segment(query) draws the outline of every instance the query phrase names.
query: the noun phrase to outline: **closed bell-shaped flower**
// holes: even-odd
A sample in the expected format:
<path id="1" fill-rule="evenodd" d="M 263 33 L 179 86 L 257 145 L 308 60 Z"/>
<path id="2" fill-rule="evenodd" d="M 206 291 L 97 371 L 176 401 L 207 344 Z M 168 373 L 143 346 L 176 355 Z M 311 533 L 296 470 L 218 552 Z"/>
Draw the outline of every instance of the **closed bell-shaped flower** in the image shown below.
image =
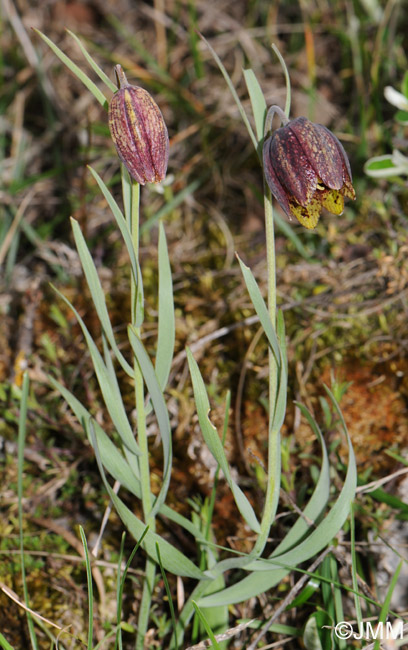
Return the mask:
<path id="1" fill-rule="evenodd" d="M 272 193 L 289 218 L 295 216 L 302 225 L 309 229 L 314 228 L 317 224 L 323 207 L 335 215 L 340 215 L 344 208 L 344 197 L 355 198 L 350 165 L 345 150 L 335 135 L 322 125 L 313 123 L 303 116 L 289 121 L 285 118 L 286 124 L 277 130 L 269 137 L 265 139 L 263 147 L 263 161 L 265 178 Z"/>
<path id="2" fill-rule="evenodd" d="M 140 184 L 161 182 L 165 177 L 168 163 L 169 151 L 169 141 L 167 129 L 161 111 L 149 93 L 140 87 L 130 85 L 120 65 L 116 65 L 115 70 L 119 88 L 112 98 L 109 105 L 109 128 L 119 157 L 132 177 Z"/>

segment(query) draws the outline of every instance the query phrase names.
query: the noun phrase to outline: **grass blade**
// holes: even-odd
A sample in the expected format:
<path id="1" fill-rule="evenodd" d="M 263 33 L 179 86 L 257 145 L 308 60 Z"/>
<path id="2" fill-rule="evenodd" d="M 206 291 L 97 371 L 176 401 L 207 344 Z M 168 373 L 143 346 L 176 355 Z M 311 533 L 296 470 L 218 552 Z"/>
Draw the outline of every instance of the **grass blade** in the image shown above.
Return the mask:
<path id="1" fill-rule="evenodd" d="M 16 650 L 8 642 L 3 635 L 3 634 L 0 633 L 0 647 L 4 650 Z"/>
<path id="2" fill-rule="evenodd" d="M 87 542 L 84 531 L 80 524 L 79 529 L 84 550 L 87 580 L 88 598 L 88 639 L 87 646 L 88 650 L 92 650 L 93 642 L 93 596 L 92 573 L 90 560 L 89 555 Z"/>
<path id="3" fill-rule="evenodd" d="M 378 620 L 378 624 L 384 626 L 388 618 L 389 612 L 391 605 L 391 601 L 393 593 L 398 581 L 399 575 L 403 565 L 404 560 L 401 560 L 392 576 L 390 584 L 386 594 L 386 596 L 380 612 Z M 377 638 L 374 646 L 374 650 L 380 650 L 381 645 L 381 639 Z M 402 625 L 402 621 L 400 620 L 400 624 Z"/>
<path id="4" fill-rule="evenodd" d="M 23 475 L 24 453 L 26 434 L 27 411 L 28 405 L 29 378 L 26 371 L 23 376 L 23 382 L 21 395 L 19 419 L 18 434 L 18 449 L 17 472 L 18 517 L 19 527 L 21 570 L 25 605 L 29 606 L 29 601 L 25 569 L 24 548 L 23 521 Z M 26 610 L 27 621 L 32 649 L 37 650 L 38 644 L 32 616 L 30 612 Z"/>
<path id="5" fill-rule="evenodd" d="M 121 542 L 120 553 L 118 561 L 118 570 L 117 593 L 117 628 L 115 645 L 115 649 L 122 650 L 122 640 L 121 627 L 122 607 L 124 587 L 128 571 L 135 555 L 140 546 L 143 539 L 148 531 L 148 527 L 146 527 L 142 535 L 133 549 L 127 561 L 121 576 L 121 571 L 125 534 L 123 533 Z"/>
<path id="6" fill-rule="evenodd" d="M 211 647 L 217 650 L 221 650 L 220 646 L 217 641 L 213 632 L 206 618 L 194 600 L 192 603 L 196 613 L 199 618 L 201 623 L 205 629 L 209 638 L 211 641 Z"/>
<path id="7" fill-rule="evenodd" d="M 146 220 L 140 227 L 140 234 L 142 235 L 147 232 L 159 221 L 168 215 L 172 213 L 175 208 L 182 204 L 186 198 L 193 194 L 202 184 L 205 178 L 201 178 L 193 181 L 169 200 L 153 215 Z"/>
<path id="8" fill-rule="evenodd" d="M 276 226 L 293 244 L 299 254 L 306 260 L 310 261 L 313 257 L 311 255 L 305 247 L 301 239 L 297 234 L 295 229 L 282 217 L 280 215 L 278 211 L 274 209 L 274 219 Z"/>
<path id="9" fill-rule="evenodd" d="M 168 600 L 170 611 L 171 618 L 172 622 L 172 626 L 174 631 L 174 638 L 175 646 L 176 650 L 178 650 L 177 631 L 177 627 L 172 595 L 167 578 L 161 559 L 160 550 L 158 543 L 156 546 L 157 557 L 163 579 Z"/>
<path id="10" fill-rule="evenodd" d="M 247 129 L 256 151 L 258 151 L 258 142 L 255 136 L 246 114 L 243 106 L 239 98 L 232 81 L 221 60 L 215 51 L 209 43 L 202 34 L 199 34 L 201 38 L 206 44 L 209 49 L 219 68 L 227 84 L 236 103 L 242 119 Z"/>

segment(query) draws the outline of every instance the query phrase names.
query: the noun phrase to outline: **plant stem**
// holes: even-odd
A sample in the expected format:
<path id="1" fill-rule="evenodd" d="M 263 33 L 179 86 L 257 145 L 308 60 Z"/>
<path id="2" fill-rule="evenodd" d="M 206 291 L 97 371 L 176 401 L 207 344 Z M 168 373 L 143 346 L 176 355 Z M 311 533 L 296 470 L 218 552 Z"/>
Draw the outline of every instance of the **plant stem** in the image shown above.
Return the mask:
<path id="1" fill-rule="evenodd" d="M 137 441 L 141 452 L 138 458 L 142 496 L 142 505 L 145 523 L 149 526 L 150 530 L 155 531 L 155 520 L 150 515 L 152 507 L 148 441 L 147 437 L 144 386 L 144 379 L 138 361 L 134 358 L 135 403 L 137 416 Z M 148 626 L 156 568 L 155 563 L 147 557 L 145 568 L 145 576 L 138 619 L 138 627 L 136 641 L 136 650 L 143 650 L 145 636 Z M 139 262 L 139 218 L 140 188 L 139 184 L 133 181 L 131 192 L 131 232 L 134 251 L 137 262 Z M 131 273 L 131 321 L 139 338 L 141 331 L 138 317 L 141 287 L 139 284 L 142 280 L 139 274 L 137 282 Z"/>
<path id="2" fill-rule="evenodd" d="M 276 332 L 276 269 L 275 248 L 274 225 L 272 199 L 270 189 L 266 185 L 264 198 L 265 223 L 267 258 L 267 271 L 268 293 L 268 309 L 271 321 Z M 277 392 L 277 362 L 270 348 L 269 349 L 269 399 L 270 419 L 272 418 Z"/>
<path id="3" fill-rule="evenodd" d="M 279 490 L 276 483 L 280 476 L 280 439 L 279 432 L 272 425 L 274 418 L 278 386 L 278 363 L 270 347 L 268 352 L 269 366 L 269 411 L 268 456 L 268 481 L 263 515 L 261 523 L 261 530 L 259 534 L 253 551 L 254 555 L 260 555 L 264 549 L 272 522 L 274 517 L 279 494 Z M 268 309 L 271 322 L 276 331 L 276 266 L 273 209 L 271 192 L 265 182 L 264 197 L 265 225 L 266 237 L 267 261 L 268 303 Z"/>
<path id="4" fill-rule="evenodd" d="M 268 352 L 269 364 L 269 416 L 268 439 L 268 481 L 260 532 L 252 553 L 259 556 L 263 551 L 266 544 L 270 528 L 273 522 L 278 504 L 281 470 L 280 431 L 275 422 L 275 411 L 278 397 L 279 381 L 283 377 L 279 365 L 282 361 L 275 358 L 270 347 Z M 276 263 L 274 229 L 273 209 L 271 192 L 264 178 L 264 203 L 267 257 L 268 303 L 269 314 L 272 325 L 276 332 Z M 271 134 L 274 115 L 278 114 L 283 125 L 288 124 L 291 104 L 291 87 L 289 73 L 284 60 L 277 47 L 272 45 L 273 49 L 279 60 L 285 75 L 286 87 L 286 100 L 284 112 L 279 106 L 274 105 L 268 110 L 264 126 L 264 140 Z M 286 391 L 287 387 L 281 387 Z"/>
<path id="5" fill-rule="evenodd" d="M 131 191 L 131 204 L 130 227 L 133 245 L 136 261 L 139 262 L 139 215 L 140 193 L 140 185 L 136 182 L 132 180 Z M 131 319 L 132 325 L 136 327 L 137 296 L 138 287 L 135 279 L 132 273 L 131 278 Z"/>

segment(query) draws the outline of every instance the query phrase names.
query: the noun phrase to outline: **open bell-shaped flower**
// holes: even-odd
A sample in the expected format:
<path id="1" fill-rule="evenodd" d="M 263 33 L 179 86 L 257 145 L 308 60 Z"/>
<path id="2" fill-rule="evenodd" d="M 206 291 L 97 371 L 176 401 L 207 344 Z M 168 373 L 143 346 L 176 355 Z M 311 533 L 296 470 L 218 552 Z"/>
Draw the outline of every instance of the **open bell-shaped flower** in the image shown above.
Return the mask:
<path id="1" fill-rule="evenodd" d="M 118 82 L 118 90 L 113 96 L 109 105 L 109 128 L 119 157 L 132 177 L 140 184 L 161 182 L 165 177 L 168 163 L 169 151 L 169 141 L 167 129 L 162 115 L 156 103 L 147 91 L 140 87 L 130 86 L 120 65 L 116 65 L 115 70 Z"/>
<path id="2" fill-rule="evenodd" d="M 288 121 L 278 107 L 272 107 L 286 123 L 265 140 L 263 147 L 263 160 L 265 177 L 271 191 L 289 218 L 295 216 L 302 225 L 309 229 L 314 228 L 317 224 L 323 207 L 335 215 L 340 215 L 344 208 L 344 196 L 355 200 L 355 193 L 352 183 L 351 171 L 346 152 L 337 138 L 325 127 L 301 117 Z"/>

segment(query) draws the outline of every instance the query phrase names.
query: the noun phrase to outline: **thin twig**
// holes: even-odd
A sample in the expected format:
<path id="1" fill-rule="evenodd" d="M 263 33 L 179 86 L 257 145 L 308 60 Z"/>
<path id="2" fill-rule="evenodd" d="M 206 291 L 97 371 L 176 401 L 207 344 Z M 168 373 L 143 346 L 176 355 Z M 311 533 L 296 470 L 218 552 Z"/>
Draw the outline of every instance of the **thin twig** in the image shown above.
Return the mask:
<path id="1" fill-rule="evenodd" d="M 235 627 L 228 630 L 224 633 L 215 636 L 216 641 L 225 641 L 230 639 L 234 636 L 238 634 L 252 624 L 255 619 L 253 619 L 247 622 L 242 623 Z M 198 644 L 189 647 L 184 650 L 205 650 L 213 645 L 210 639 L 206 639 Z"/>
<path id="2" fill-rule="evenodd" d="M 371 482 L 363 486 L 361 486 L 356 489 L 356 493 L 363 493 L 370 492 L 376 489 L 392 480 L 401 475 L 408 474 L 408 468 L 405 467 L 387 476 L 377 480 Z"/>
<path id="3" fill-rule="evenodd" d="M 39 614 L 29 607 L 23 602 L 19 598 L 17 594 L 4 584 L 0 584 L 0 588 L 2 592 L 12 600 L 20 607 L 33 616 L 38 619 L 59 630 L 62 630 L 63 628 L 44 617 Z"/>

